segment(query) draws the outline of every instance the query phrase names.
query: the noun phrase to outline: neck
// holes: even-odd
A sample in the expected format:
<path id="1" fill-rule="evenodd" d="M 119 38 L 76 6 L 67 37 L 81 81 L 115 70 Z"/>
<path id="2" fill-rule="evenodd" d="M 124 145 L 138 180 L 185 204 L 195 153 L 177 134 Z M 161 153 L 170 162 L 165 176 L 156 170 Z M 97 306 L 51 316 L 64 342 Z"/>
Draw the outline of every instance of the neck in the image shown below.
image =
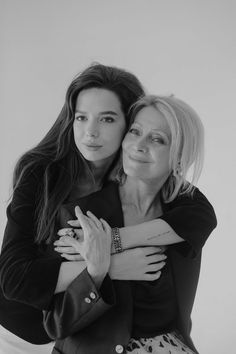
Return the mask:
<path id="1" fill-rule="evenodd" d="M 120 192 L 122 204 L 131 205 L 135 206 L 144 213 L 146 213 L 160 204 L 160 191 L 163 184 L 163 180 L 158 183 L 158 181 L 145 181 L 131 177 L 127 176 L 124 184 L 120 188 Z"/>
<path id="2" fill-rule="evenodd" d="M 104 160 L 96 161 L 90 162 L 92 161 L 87 161 L 88 166 L 89 170 L 88 172 L 92 177 L 94 181 L 94 183 L 99 185 L 103 183 L 103 180 L 113 161 L 114 157 L 113 156 L 110 158 L 108 158 Z"/>

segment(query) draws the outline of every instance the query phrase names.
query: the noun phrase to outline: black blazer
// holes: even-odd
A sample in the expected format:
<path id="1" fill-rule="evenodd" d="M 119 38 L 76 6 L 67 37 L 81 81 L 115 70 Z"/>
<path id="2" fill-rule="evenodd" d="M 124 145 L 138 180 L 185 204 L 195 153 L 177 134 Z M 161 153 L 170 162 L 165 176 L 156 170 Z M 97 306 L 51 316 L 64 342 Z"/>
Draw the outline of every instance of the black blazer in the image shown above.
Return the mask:
<path id="1" fill-rule="evenodd" d="M 20 184 L 14 192 L 12 200 L 7 209 L 7 221 L 0 258 L 0 324 L 13 333 L 25 340 L 34 344 L 44 344 L 51 340 L 42 326 L 43 318 L 42 311 L 47 309 L 53 298 L 61 263 L 63 259 L 54 252 L 52 245 L 37 245 L 34 240 L 36 229 L 36 208 L 38 204 L 38 196 L 41 192 L 43 174 L 46 166 L 37 166 L 34 170 L 24 176 Z M 180 196 L 168 205 L 168 209 L 162 217 L 175 231 L 194 246 L 187 248 L 186 252 L 198 254 L 207 238 L 216 225 L 216 218 L 213 208 L 204 195 L 197 188 L 193 198 L 186 196 Z M 107 196 L 101 194 L 101 204 L 103 199 L 107 201 Z M 96 203 L 95 208 L 99 216 L 99 208 Z M 106 213 L 110 214 L 110 205 Z M 120 219 L 120 226 L 124 222 Z M 114 226 L 119 226 L 117 222 Z"/>
<path id="2" fill-rule="evenodd" d="M 132 324 L 132 300 L 131 287 L 128 281 L 111 281 L 107 275 L 99 292 L 85 269 L 84 272 L 74 280 L 65 293 L 58 294 L 54 299 L 49 310 L 45 314 L 45 327 L 48 333 L 53 339 L 57 339 L 53 353 L 72 354 L 76 353 L 85 354 L 108 354 L 123 351 L 131 336 Z M 169 247 L 169 260 L 171 264 L 173 274 L 178 307 L 177 328 L 183 336 L 189 347 L 196 351 L 190 338 L 191 324 L 190 317 L 195 296 L 200 269 L 201 251 L 195 245 L 202 242 L 202 239 L 191 242 L 191 237 L 185 236 L 188 241 Z M 123 227 L 123 215 L 117 186 L 112 183 L 101 191 L 79 200 L 78 204 L 85 213 L 88 209 L 98 217 L 105 217 L 110 226 Z"/>

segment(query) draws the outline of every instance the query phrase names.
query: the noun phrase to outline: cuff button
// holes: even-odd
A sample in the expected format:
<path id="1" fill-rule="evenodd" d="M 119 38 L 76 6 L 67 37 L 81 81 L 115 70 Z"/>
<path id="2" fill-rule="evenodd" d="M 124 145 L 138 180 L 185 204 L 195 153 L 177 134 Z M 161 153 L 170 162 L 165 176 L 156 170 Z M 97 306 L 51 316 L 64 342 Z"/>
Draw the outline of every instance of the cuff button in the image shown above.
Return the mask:
<path id="1" fill-rule="evenodd" d="M 124 349 L 122 345 L 116 345 L 115 349 L 116 353 L 123 353 Z"/>

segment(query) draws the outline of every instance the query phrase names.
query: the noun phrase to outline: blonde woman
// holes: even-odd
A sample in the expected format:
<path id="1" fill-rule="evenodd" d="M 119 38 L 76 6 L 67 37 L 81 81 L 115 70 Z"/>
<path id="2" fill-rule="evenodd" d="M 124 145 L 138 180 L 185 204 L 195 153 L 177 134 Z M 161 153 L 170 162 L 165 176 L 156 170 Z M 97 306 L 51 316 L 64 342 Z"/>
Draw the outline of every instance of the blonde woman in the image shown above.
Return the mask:
<path id="1" fill-rule="evenodd" d="M 118 176 L 119 183 L 110 182 L 100 191 L 79 200 L 76 209 L 77 220 L 74 225 L 80 225 L 82 230 L 71 229 L 61 230 L 61 246 L 64 245 L 64 255 L 77 252 L 83 257 L 86 268 L 69 286 L 65 293 L 58 294 L 45 315 L 45 326 L 48 333 L 52 338 L 57 339 L 53 353 L 74 354 L 99 353 L 131 353 L 135 354 L 154 353 L 197 353 L 190 337 L 191 323 L 190 317 L 198 281 L 202 247 L 207 237 L 203 235 L 197 238 L 196 233 L 189 232 L 193 226 L 189 218 L 183 221 L 185 230 L 178 239 L 168 231 L 160 236 L 156 235 L 152 228 L 151 220 L 161 217 L 168 210 L 170 202 L 187 195 L 193 196 L 198 190 L 193 186 L 201 172 L 203 160 L 203 126 L 198 116 L 190 106 L 174 97 L 145 96 L 135 104 L 132 111 L 131 124 L 122 144 L 122 168 Z M 117 272 L 113 267 L 115 261 L 110 255 L 111 241 L 116 256 L 128 251 L 134 268 L 139 266 L 132 256 L 132 251 L 139 247 L 140 256 L 145 253 L 146 246 L 167 245 L 166 258 L 158 270 L 155 248 L 145 254 L 149 267 L 144 278 L 135 278 L 134 273 L 127 268 L 126 272 Z M 150 222 L 147 234 L 136 234 L 126 240 L 121 228 Z M 189 183 L 186 177 L 191 166 L 193 179 Z M 73 204 L 67 204 L 68 212 L 73 213 Z M 74 237 L 68 236 L 69 231 Z M 176 225 L 180 222 L 177 218 Z"/>
<path id="2" fill-rule="evenodd" d="M 57 237 L 58 219 L 63 205 L 73 198 L 77 199 L 102 189 L 111 170 L 119 157 L 121 143 L 130 123 L 130 108 L 144 92 L 143 87 L 135 75 L 123 69 L 95 63 L 84 70 L 73 79 L 67 90 L 63 107 L 58 117 L 51 128 L 39 143 L 20 158 L 16 166 L 13 181 L 13 195 L 7 210 L 7 221 L 0 258 L 0 347 L 6 354 L 16 353 L 23 354 L 35 352 L 44 354 L 51 351 L 52 343 L 44 329 L 42 310 L 47 309 L 55 294 L 67 289 L 68 285 L 86 268 L 82 262 L 64 262 L 65 259 L 54 253 L 53 244 Z M 171 220 L 182 219 L 184 210 L 198 227 L 197 235 L 204 234 L 206 238 L 215 226 L 215 216 L 211 205 L 199 191 L 192 200 L 187 194 L 184 198 L 177 198 L 170 210 L 160 218 L 152 222 L 155 228 L 154 235 L 169 231 L 172 224 Z M 150 267 L 146 261 L 146 257 L 137 250 L 132 252 L 135 269 L 130 262 L 130 252 L 113 257 L 114 263 L 112 267 L 118 273 L 130 274 L 124 268 L 124 266 L 134 273 L 137 279 L 142 279 L 145 267 Z M 149 227 L 142 225 L 141 234 L 148 234 Z M 133 234 L 132 228 L 122 230 L 127 234 Z M 180 237 L 183 231 L 177 226 L 176 231 Z M 156 255 L 156 259 L 161 260 L 162 255 Z"/>

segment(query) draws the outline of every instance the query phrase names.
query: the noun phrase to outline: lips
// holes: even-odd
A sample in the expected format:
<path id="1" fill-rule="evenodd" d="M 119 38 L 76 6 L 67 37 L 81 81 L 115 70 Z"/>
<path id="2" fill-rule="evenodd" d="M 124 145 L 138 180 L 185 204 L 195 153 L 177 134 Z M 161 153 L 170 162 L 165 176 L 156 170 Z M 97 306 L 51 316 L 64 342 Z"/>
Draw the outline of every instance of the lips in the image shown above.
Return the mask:
<path id="1" fill-rule="evenodd" d="M 140 163 L 145 163 L 143 164 L 150 163 L 150 161 L 145 160 L 138 156 L 132 155 L 128 155 L 128 158 L 133 161 Z"/>
<path id="2" fill-rule="evenodd" d="M 103 145 L 99 145 L 90 143 L 86 143 L 83 145 L 87 148 L 86 149 L 93 151 L 99 150 L 102 146 Z"/>

